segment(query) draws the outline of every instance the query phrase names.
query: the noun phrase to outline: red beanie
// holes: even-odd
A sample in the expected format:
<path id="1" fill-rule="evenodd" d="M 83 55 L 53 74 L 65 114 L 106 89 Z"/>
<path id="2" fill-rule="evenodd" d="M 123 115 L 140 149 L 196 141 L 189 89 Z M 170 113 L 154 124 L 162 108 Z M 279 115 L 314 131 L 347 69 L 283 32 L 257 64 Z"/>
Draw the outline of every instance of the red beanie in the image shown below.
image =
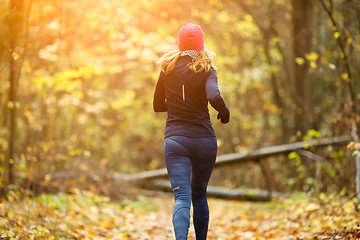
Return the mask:
<path id="1" fill-rule="evenodd" d="M 204 34 L 200 26 L 190 23 L 181 28 L 178 33 L 178 43 L 180 51 L 191 50 L 202 51 L 204 48 Z"/>

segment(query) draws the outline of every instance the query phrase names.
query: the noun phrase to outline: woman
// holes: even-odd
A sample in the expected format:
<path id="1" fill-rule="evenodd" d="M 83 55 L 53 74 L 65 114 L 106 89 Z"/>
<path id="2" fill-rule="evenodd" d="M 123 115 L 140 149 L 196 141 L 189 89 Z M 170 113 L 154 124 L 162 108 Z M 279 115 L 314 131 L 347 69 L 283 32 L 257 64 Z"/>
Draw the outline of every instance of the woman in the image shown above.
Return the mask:
<path id="1" fill-rule="evenodd" d="M 161 72 L 155 90 L 153 106 L 155 112 L 168 112 L 167 122 L 166 120 L 164 152 L 167 169 L 175 200 L 173 211 L 173 222 L 176 239 L 181 240 L 187 239 L 190 220 L 190 212 L 191 200 L 193 204 L 193 221 L 197 240 L 205 240 L 207 236 L 209 217 L 209 212 L 206 193 L 208 182 L 215 163 L 217 152 L 217 143 L 216 136 L 211 124 L 208 108 L 208 101 L 218 112 L 217 118 L 224 124 L 229 122 L 230 113 L 221 96 L 218 88 L 216 71 L 211 56 L 211 51 L 204 48 L 204 36 L 201 27 L 193 24 L 187 24 L 178 31 L 178 38 L 179 50 L 171 51 L 165 54 L 160 58 Z"/>

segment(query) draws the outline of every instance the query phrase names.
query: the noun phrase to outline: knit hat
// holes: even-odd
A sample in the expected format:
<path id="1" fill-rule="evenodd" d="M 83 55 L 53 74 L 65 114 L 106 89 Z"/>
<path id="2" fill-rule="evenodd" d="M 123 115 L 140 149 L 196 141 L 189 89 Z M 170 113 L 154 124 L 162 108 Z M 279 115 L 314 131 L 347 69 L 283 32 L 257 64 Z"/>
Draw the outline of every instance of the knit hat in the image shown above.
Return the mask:
<path id="1" fill-rule="evenodd" d="M 200 26 L 190 23 L 181 28 L 178 33 L 178 43 L 180 51 L 191 50 L 202 51 L 204 48 L 204 34 Z"/>

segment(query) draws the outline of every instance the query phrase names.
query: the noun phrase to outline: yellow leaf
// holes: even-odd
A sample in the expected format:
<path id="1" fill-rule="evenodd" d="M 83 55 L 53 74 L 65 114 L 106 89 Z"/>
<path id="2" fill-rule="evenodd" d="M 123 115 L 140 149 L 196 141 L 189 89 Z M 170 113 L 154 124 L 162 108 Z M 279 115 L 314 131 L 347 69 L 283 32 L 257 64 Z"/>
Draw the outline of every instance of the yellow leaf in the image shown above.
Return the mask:
<path id="1" fill-rule="evenodd" d="M 334 38 L 337 39 L 340 37 L 340 33 L 336 31 L 335 33 L 334 31 Z"/>
<path id="2" fill-rule="evenodd" d="M 347 40 L 347 44 L 350 45 L 352 44 L 352 38 L 348 38 Z"/>
<path id="3" fill-rule="evenodd" d="M 348 74 L 349 73 L 343 73 L 341 76 L 343 80 L 348 80 L 349 79 Z"/>
<path id="4" fill-rule="evenodd" d="M 305 211 L 314 211 L 320 208 L 321 207 L 317 204 L 315 203 L 311 203 L 307 205 L 305 209 Z"/>
<path id="5" fill-rule="evenodd" d="M 14 109 L 15 105 L 13 101 L 9 101 L 7 104 L 7 107 L 10 109 Z"/>
<path id="6" fill-rule="evenodd" d="M 7 107 L 10 109 L 15 109 L 13 108 L 19 109 L 20 107 L 20 103 L 18 101 L 14 102 L 13 101 L 9 101 L 7 104 Z"/>
<path id="7" fill-rule="evenodd" d="M 295 58 L 295 62 L 299 65 L 301 65 L 305 63 L 305 62 L 304 58 L 300 57 L 296 57 L 298 58 Z"/>
<path id="8" fill-rule="evenodd" d="M 16 62 L 19 58 L 19 55 L 15 52 L 13 52 L 12 55 L 13 58 Z"/>
<path id="9" fill-rule="evenodd" d="M 250 14 L 246 14 L 244 18 L 245 18 L 245 21 L 250 22 L 254 21 L 253 20 L 253 18 Z"/>
<path id="10" fill-rule="evenodd" d="M 8 212 L 7 216 L 8 214 L 8 219 L 11 219 L 9 220 L 13 219 L 14 215 L 15 215 L 14 212 Z M 14 197 L 12 196 L 8 196 L 8 198 L 10 202 L 14 201 Z"/>
<path id="11" fill-rule="evenodd" d="M 306 54 L 306 56 L 305 56 L 307 60 L 312 61 L 316 61 L 319 57 L 319 55 L 317 53 L 313 52 L 309 53 L 311 54 Z"/>
<path id="12" fill-rule="evenodd" d="M 280 39 L 279 37 L 274 37 L 272 40 L 273 43 L 278 43 Z"/>
<path id="13" fill-rule="evenodd" d="M 99 234 L 92 230 L 89 230 L 84 234 L 91 239 L 93 239 L 100 236 L 99 235 Z"/>
<path id="14" fill-rule="evenodd" d="M 317 66 L 316 62 L 312 61 L 310 63 L 310 67 L 314 69 L 318 68 L 317 67 Z"/>

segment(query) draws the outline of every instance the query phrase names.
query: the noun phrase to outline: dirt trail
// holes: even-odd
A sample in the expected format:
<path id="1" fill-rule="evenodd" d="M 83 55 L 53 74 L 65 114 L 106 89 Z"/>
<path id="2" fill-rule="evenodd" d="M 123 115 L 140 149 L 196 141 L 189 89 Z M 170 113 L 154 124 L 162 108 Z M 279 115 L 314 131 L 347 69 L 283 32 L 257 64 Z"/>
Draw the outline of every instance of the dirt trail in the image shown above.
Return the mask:
<path id="1" fill-rule="evenodd" d="M 258 203 L 234 201 L 227 201 L 215 199 L 209 199 L 210 215 L 210 224 L 208 236 L 208 240 L 254 240 L 309 239 L 360 239 L 360 235 L 357 229 L 348 230 L 344 229 L 337 229 L 336 224 L 340 224 L 349 221 L 349 223 L 355 222 L 345 215 L 341 217 L 336 212 L 332 212 L 316 203 L 312 202 L 280 202 Z M 129 222 L 130 226 L 137 226 L 131 234 L 130 239 L 150 239 L 165 240 L 174 239 L 171 218 L 173 200 L 170 196 L 169 198 L 148 198 L 159 209 L 155 212 L 145 212 L 142 220 L 137 223 Z M 189 232 L 189 240 L 195 240 L 195 235 L 192 223 Z M 136 221 L 136 218 L 141 217 L 138 213 L 132 221 Z M 331 213 L 336 214 L 336 216 L 331 216 Z M 352 216 L 358 219 L 359 217 Z"/>

